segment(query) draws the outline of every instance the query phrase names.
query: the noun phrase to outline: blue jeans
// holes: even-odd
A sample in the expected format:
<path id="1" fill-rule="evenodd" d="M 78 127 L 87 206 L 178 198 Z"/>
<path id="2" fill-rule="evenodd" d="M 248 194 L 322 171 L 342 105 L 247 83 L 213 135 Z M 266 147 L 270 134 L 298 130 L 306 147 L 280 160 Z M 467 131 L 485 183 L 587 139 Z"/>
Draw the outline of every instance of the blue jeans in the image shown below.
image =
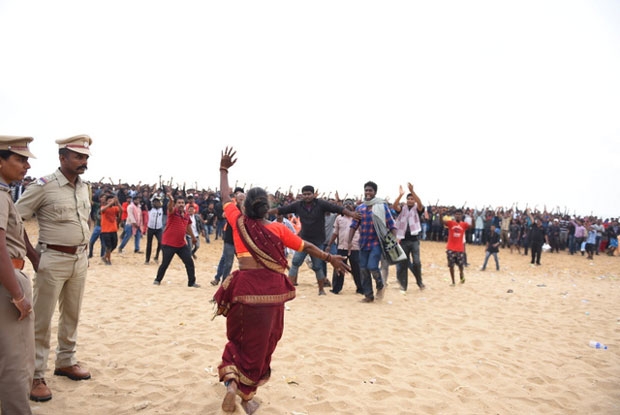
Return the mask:
<path id="1" fill-rule="evenodd" d="M 569 233 L 568 240 L 568 246 L 570 254 L 574 254 L 576 252 L 575 243 L 575 239 L 574 235 L 570 235 Z"/>
<path id="2" fill-rule="evenodd" d="M 474 244 L 480 245 L 481 244 L 483 228 L 475 228 L 474 237 Z"/>
<path id="3" fill-rule="evenodd" d="M 119 250 L 123 250 L 123 249 L 127 244 L 132 235 L 132 224 L 126 224 L 124 228 L 124 236 L 119 247 Z M 134 252 L 138 252 L 140 247 L 141 233 L 140 229 L 138 228 L 134 237 Z"/>
<path id="4" fill-rule="evenodd" d="M 427 222 L 423 222 L 421 226 L 421 233 L 420 231 L 421 240 L 426 240 L 427 238 L 427 233 L 429 229 L 429 225 Z"/>
<path id="5" fill-rule="evenodd" d="M 101 231 L 101 227 L 102 226 L 98 225 L 93 228 L 93 230 L 89 243 L 89 257 L 90 259 L 93 255 L 93 249 L 94 245 L 98 238 L 99 239 L 100 239 Z M 105 256 L 105 246 L 102 240 L 100 240 L 101 257 Z"/>
<path id="6" fill-rule="evenodd" d="M 482 270 L 485 270 L 490 256 L 492 255 L 494 258 L 496 265 L 496 269 L 499 270 L 500 268 L 499 264 L 498 253 L 496 252 L 492 252 L 486 251 L 484 262 L 482 268 Z"/>
<path id="7" fill-rule="evenodd" d="M 220 280 L 224 281 L 230 273 L 232 268 L 235 255 L 235 251 L 234 244 L 224 243 L 222 255 L 219 262 L 216 275 L 215 274 L 214 280 L 219 282 Z"/>
<path id="8" fill-rule="evenodd" d="M 123 228 L 121 244 L 120 243 L 119 249 L 122 250 L 129 240 L 132 235 L 131 228 L 132 228 L 131 224 L 126 223 Z"/>
<path id="9" fill-rule="evenodd" d="M 204 226 L 205 238 L 206 242 L 209 243 L 210 243 L 210 235 L 211 235 L 213 231 L 213 227 L 214 226 L 205 224 Z"/>
<path id="10" fill-rule="evenodd" d="M 295 277 L 298 275 L 299 267 L 303 264 L 305 259 L 308 254 L 304 252 L 295 252 L 288 275 L 291 277 Z M 325 279 L 325 274 L 323 271 L 322 260 L 311 256 L 312 268 L 315 273 L 317 280 Z M 317 247 L 322 250 L 323 249 L 323 245 Z"/>
<path id="11" fill-rule="evenodd" d="M 376 270 L 378 271 L 382 253 L 381 249 L 379 245 L 378 245 L 369 250 L 360 250 L 360 269 Z"/>
<path id="12" fill-rule="evenodd" d="M 372 280 L 375 279 L 377 290 L 383 288 L 383 284 L 379 265 L 382 254 L 381 247 L 378 245 L 369 250 L 360 250 L 360 264 L 361 282 L 364 295 L 368 298 L 374 298 Z"/>
<path id="13" fill-rule="evenodd" d="M 215 239 L 222 238 L 224 224 L 226 223 L 226 220 L 224 219 L 217 221 L 215 233 Z"/>

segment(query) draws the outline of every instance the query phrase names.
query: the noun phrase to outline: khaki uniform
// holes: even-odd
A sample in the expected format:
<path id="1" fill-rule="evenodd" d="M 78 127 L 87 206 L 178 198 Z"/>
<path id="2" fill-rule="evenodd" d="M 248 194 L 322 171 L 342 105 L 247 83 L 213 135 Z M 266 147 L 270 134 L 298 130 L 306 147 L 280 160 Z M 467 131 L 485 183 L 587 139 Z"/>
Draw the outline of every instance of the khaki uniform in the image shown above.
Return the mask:
<path id="1" fill-rule="evenodd" d="M 60 310 L 55 366 L 59 368 L 71 366 L 78 363 L 75 356 L 77 337 L 77 329 L 88 267 L 87 248 L 90 236 L 88 222 L 91 205 L 89 186 L 78 177 L 75 188 L 59 170 L 40 179 L 28 187 L 15 206 L 22 218 L 27 219 L 36 214 L 39 227 L 39 239 L 36 248 L 40 255 L 40 263 L 34 281 L 35 345 L 36 358 L 35 362 L 34 379 L 44 378 L 49 355 L 51 331 L 51 321 L 58 301 Z M 61 252 L 48 246 L 52 245 L 74 249 L 74 253 Z"/>
<path id="2" fill-rule="evenodd" d="M 0 412 L 4 415 L 16 414 L 20 415 L 31 414 L 29 399 L 30 388 L 33 380 L 34 364 L 34 316 L 31 312 L 24 320 L 18 322 L 19 312 L 11 302 L 11 294 L 0 284 Z M 9 188 L 6 184 L 0 182 L 0 228 L 5 230 L 8 254 L 11 258 L 22 259 L 26 257 L 26 248 L 24 240 L 24 228 L 22 220 L 13 203 Z M 26 297 L 32 302 L 32 286 L 28 277 L 20 269 L 14 269 L 15 276 Z"/>

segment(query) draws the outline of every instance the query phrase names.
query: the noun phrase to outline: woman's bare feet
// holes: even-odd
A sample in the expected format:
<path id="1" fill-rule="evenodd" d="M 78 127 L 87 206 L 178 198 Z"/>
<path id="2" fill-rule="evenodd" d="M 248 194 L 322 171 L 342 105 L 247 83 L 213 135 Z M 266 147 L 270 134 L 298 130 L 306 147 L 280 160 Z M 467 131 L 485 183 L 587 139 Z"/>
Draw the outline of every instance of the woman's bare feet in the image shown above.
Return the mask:
<path id="1" fill-rule="evenodd" d="M 241 404 L 247 414 L 250 415 L 254 413 L 258 408 L 260 404 L 254 401 L 255 400 L 250 400 L 248 401 L 242 401 L 242 403 Z"/>
<path id="2" fill-rule="evenodd" d="M 225 396 L 222 403 L 222 410 L 226 412 L 234 412 L 236 408 L 236 404 L 235 401 L 236 399 L 237 383 L 231 380 L 227 386 L 227 387 Z"/>

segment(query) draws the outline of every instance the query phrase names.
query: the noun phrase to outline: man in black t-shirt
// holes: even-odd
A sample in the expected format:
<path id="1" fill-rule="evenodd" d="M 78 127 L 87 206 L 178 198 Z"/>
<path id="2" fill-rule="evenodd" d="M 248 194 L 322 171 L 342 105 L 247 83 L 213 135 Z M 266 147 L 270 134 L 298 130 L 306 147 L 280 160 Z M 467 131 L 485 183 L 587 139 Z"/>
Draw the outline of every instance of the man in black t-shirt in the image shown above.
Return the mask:
<path id="1" fill-rule="evenodd" d="M 325 213 L 330 212 L 347 215 L 353 217 L 359 216 L 356 212 L 345 209 L 341 206 L 337 205 L 316 197 L 314 187 L 307 185 L 302 188 L 302 199 L 294 202 L 288 205 L 270 209 L 268 213 L 272 215 L 293 213 L 299 217 L 301 224 L 301 229 L 299 235 L 301 238 L 310 242 L 323 249 L 326 240 L 325 229 Z M 312 257 L 312 268 L 315 273 L 318 285 L 319 295 L 326 295 L 324 289 L 326 276 L 320 259 Z M 302 265 L 307 254 L 304 252 L 296 252 L 293 257 L 291 266 L 289 270 L 289 277 L 294 285 L 297 285 L 298 268 Z"/>

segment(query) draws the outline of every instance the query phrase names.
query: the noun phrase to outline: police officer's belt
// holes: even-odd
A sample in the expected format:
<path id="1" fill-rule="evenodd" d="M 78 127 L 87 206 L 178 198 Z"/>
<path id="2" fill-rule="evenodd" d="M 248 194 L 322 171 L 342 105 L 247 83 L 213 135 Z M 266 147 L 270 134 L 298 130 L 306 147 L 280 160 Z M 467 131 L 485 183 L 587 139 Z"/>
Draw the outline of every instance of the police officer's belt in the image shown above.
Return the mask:
<path id="1" fill-rule="evenodd" d="M 50 249 L 69 254 L 75 254 L 80 248 L 84 248 L 85 246 L 86 245 L 70 246 L 66 246 L 50 244 L 46 244 L 46 247 Z"/>

